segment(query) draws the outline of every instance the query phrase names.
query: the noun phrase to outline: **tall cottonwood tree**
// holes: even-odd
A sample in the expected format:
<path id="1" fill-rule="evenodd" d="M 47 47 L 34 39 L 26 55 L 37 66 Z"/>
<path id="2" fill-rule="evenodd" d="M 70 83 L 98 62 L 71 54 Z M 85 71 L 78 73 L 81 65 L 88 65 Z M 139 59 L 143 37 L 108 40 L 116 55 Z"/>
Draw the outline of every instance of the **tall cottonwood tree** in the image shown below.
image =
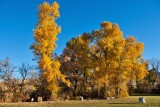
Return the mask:
<path id="1" fill-rule="evenodd" d="M 38 18 L 38 22 L 34 31 L 34 39 L 35 41 L 31 47 L 35 56 L 38 61 L 38 63 L 39 67 L 42 72 L 42 78 L 44 79 L 46 86 L 46 87 L 52 94 L 52 95 L 56 93 L 59 89 L 59 80 L 60 80 L 68 84 L 70 83 L 65 79 L 65 75 L 62 74 L 59 69 L 60 65 L 60 64 L 56 59 L 52 58 L 52 54 L 56 46 L 57 35 L 59 34 L 61 30 L 60 25 L 59 27 L 55 21 L 55 20 L 60 17 L 59 10 L 59 4 L 56 2 L 52 3 L 51 6 L 48 2 L 44 2 L 41 6 L 41 4 L 39 5 Z"/>
<path id="2" fill-rule="evenodd" d="M 148 73 L 146 67 L 146 62 L 140 62 L 142 58 L 143 46 L 143 44 L 141 43 L 136 42 L 135 38 L 133 37 L 128 37 L 125 39 L 122 32 L 119 27 L 118 24 L 113 24 L 109 22 L 103 22 L 100 29 L 92 32 L 93 39 L 92 52 L 93 61 L 95 65 L 94 75 L 95 79 L 98 83 L 98 84 L 102 84 L 106 91 L 111 93 L 115 95 L 113 96 L 119 97 L 123 97 L 128 95 L 127 83 L 128 83 L 131 74 L 135 77 L 134 80 L 137 80 L 137 78 L 141 79 L 145 77 Z"/>
<path id="3" fill-rule="evenodd" d="M 95 54 L 94 56 L 98 57 L 98 60 L 95 60 L 96 62 L 98 61 L 95 71 L 95 77 L 100 83 L 98 84 L 104 84 L 105 90 L 114 90 L 114 92 L 109 92 L 111 93 L 115 93 L 116 96 L 119 96 L 119 92 L 120 84 L 124 84 L 123 80 L 124 82 L 125 72 L 123 69 L 125 64 L 121 64 L 126 62 L 122 61 L 123 47 L 124 49 L 125 40 L 123 37 L 118 25 L 117 24 L 113 24 L 109 22 L 103 22 L 100 29 L 92 33 L 93 37 L 94 36 L 96 44 Z M 104 83 L 101 83 L 102 82 Z"/>
<path id="4" fill-rule="evenodd" d="M 92 63 L 90 58 L 89 57 L 89 50 L 90 52 L 89 46 L 90 38 L 89 34 L 85 33 L 84 34 L 79 36 L 76 38 L 72 38 L 67 44 L 66 48 L 64 50 L 62 55 L 61 56 L 61 68 L 62 72 L 64 72 L 68 77 L 71 83 L 72 90 L 73 94 L 74 97 L 78 95 L 83 95 L 85 98 L 87 95 L 87 87 L 89 87 L 88 79 L 90 78 L 90 71 L 91 65 Z"/>

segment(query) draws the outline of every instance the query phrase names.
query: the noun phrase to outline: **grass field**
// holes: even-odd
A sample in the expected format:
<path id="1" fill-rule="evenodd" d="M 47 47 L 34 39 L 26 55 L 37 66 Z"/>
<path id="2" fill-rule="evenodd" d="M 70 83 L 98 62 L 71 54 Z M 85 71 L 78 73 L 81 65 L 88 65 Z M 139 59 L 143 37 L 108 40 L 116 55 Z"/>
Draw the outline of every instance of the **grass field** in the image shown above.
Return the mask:
<path id="1" fill-rule="evenodd" d="M 66 101 L 50 102 L 39 102 L 23 103 L 0 103 L 0 107 L 160 107 L 160 96 L 143 96 L 146 100 L 146 104 L 139 104 L 138 102 L 138 98 L 141 96 L 129 96 L 131 97 L 123 98 L 116 99 L 102 100 L 90 100 L 86 101 L 88 100 L 80 101 Z"/>

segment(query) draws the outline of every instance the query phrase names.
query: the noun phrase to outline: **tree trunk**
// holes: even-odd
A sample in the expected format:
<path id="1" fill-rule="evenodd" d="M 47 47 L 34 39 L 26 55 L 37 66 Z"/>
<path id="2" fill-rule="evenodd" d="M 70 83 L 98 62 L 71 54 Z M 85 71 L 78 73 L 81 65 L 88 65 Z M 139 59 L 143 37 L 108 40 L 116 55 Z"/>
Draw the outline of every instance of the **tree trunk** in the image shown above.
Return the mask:
<path id="1" fill-rule="evenodd" d="M 134 88 L 132 84 L 132 80 L 130 80 L 129 87 L 129 95 L 132 95 L 133 93 L 133 88 Z"/>
<path id="2" fill-rule="evenodd" d="M 77 89 L 77 84 L 78 80 L 76 79 L 73 92 L 73 96 L 76 97 L 77 95 L 76 91 Z"/>

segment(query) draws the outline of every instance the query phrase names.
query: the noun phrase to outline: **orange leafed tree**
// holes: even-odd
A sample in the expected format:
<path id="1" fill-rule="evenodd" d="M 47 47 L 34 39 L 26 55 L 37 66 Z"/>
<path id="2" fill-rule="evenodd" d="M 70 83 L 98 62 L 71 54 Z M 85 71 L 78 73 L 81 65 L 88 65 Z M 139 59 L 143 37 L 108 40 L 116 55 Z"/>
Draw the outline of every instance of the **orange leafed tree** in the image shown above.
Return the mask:
<path id="1" fill-rule="evenodd" d="M 34 31 L 34 39 L 35 41 L 31 47 L 35 56 L 38 61 L 38 63 L 39 67 L 42 72 L 42 78 L 44 79 L 46 86 L 46 87 L 52 94 L 56 93 L 59 89 L 59 88 L 58 84 L 60 80 L 68 84 L 69 86 L 69 82 L 65 79 L 65 75 L 62 74 L 59 69 L 60 65 L 60 64 L 52 55 L 56 46 L 57 35 L 60 33 L 61 29 L 57 24 L 55 21 L 56 19 L 60 17 L 59 8 L 59 4 L 56 2 L 52 3 L 51 5 L 47 2 L 45 2 L 41 5 L 39 5 L 38 18 L 38 22 Z"/>

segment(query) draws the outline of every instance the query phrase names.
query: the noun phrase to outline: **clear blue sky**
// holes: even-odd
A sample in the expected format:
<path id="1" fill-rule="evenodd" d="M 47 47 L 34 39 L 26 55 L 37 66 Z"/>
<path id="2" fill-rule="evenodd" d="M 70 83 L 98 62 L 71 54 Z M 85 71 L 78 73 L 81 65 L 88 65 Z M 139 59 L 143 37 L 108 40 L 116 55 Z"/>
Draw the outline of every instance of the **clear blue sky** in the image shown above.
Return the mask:
<path id="1" fill-rule="evenodd" d="M 160 58 L 160 0 L 56 0 L 60 5 L 61 18 L 58 19 L 57 22 L 62 28 L 62 32 L 58 35 L 59 41 L 57 42 L 58 46 L 55 51 L 57 53 L 60 55 L 67 41 L 69 41 L 72 37 L 76 37 L 84 32 L 90 32 L 94 29 L 100 29 L 100 23 L 104 21 L 109 21 L 114 23 L 118 23 L 121 29 L 124 33 L 125 38 L 128 35 L 132 35 L 136 37 L 138 41 L 143 42 L 145 46 L 144 53 L 144 58 L 146 59 L 154 57 L 156 58 Z M 32 52 L 29 48 L 33 41 L 33 30 L 37 22 L 37 10 L 38 10 L 37 6 L 39 3 L 43 3 L 44 0 L 0 0 L 0 60 L 4 59 L 5 57 L 9 57 L 11 61 L 14 65 L 19 65 L 23 62 L 34 64 L 32 60 L 33 56 Z M 51 3 L 54 0 L 45 0 Z"/>

